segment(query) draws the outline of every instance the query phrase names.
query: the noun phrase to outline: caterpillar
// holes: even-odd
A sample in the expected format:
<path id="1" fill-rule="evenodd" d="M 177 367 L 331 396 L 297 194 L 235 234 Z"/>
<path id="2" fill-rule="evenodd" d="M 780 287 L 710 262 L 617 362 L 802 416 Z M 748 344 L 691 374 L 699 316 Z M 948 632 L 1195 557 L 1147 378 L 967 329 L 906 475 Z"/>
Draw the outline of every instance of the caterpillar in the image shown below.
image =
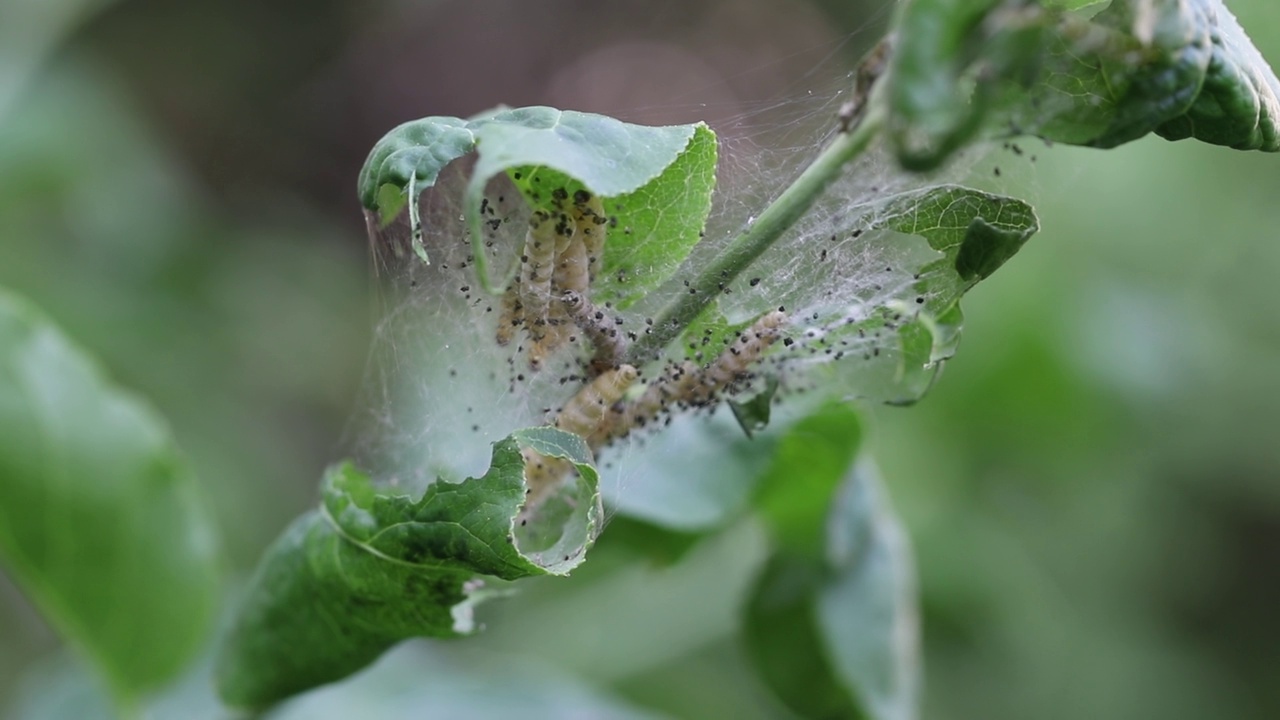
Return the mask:
<path id="1" fill-rule="evenodd" d="M 787 319 L 785 312 L 778 310 L 762 316 L 706 367 L 702 368 L 690 361 L 670 365 L 660 378 L 650 384 L 640 397 L 623 407 L 612 422 L 605 426 L 605 434 L 599 444 L 623 437 L 633 430 L 651 423 L 662 413 L 676 407 L 697 407 L 710 403 L 718 392 L 742 379 L 761 358 L 769 347 L 781 337 L 781 330 Z"/>
<path id="2" fill-rule="evenodd" d="M 639 376 L 636 367 L 624 364 L 603 374 L 584 386 L 560 409 L 552 423 L 556 428 L 582 436 L 594 450 L 604 437 L 603 430 L 615 404 L 619 402 Z M 545 457 L 531 450 L 525 450 L 523 454 L 525 464 L 524 473 L 529 492 L 525 507 L 535 507 L 550 490 L 572 470 L 572 464 L 562 459 Z"/>
<path id="3" fill-rule="evenodd" d="M 582 240 L 586 252 L 588 279 L 593 282 L 602 265 L 604 244 L 607 233 L 605 226 L 608 222 L 600 199 L 584 190 L 580 190 L 575 193 L 574 202 L 576 233 Z"/>
<path id="4" fill-rule="evenodd" d="M 596 306 L 592 304 L 580 293 L 571 290 L 565 292 L 561 297 L 562 302 L 574 324 L 584 333 L 594 349 L 594 354 L 590 364 L 591 371 L 597 375 L 610 368 L 618 366 L 626 351 L 628 344 L 624 334 L 620 331 L 618 319 L 610 316 Z"/>
<path id="5" fill-rule="evenodd" d="M 556 245 L 554 230 L 548 214 L 542 211 L 535 211 L 526 235 L 521 262 L 521 271 L 504 294 L 503 311 L 500 316 L 496 339 L 499 345 L 507 345 L 513 337 L 515 328 L 522 325 L 528 328 L 544 326 L 551 295 L 550 287 L 552 279 Z M 541 332 L 530 328 L 530 335 L 536 341 Z"/>
<path id="6" fill-rule="evenodd" d="M 536 210 L 526 237 L 520 273 L 504 295 L 496 337 L 500 345 L 510 344 L 518 327 L 524 326 L 529 337 L 528 356 L 530 367 L 536 370 L 571 337 L 574 325 L 583 326 L 573 315 L 573 309 L 566 306 L 558 293 L 573 293 L 585 300 L 602 257 L 607 223 L 600 199 L 583 190 L 576 191 L 570 205 L 567 190 L 559 188 L 552 193 L 554 211 Z M 613 367 L 617 364 L 618 353 L 604 352 L 593 368 Z M 592 342 L 599 352 L 601 343 Z"/>

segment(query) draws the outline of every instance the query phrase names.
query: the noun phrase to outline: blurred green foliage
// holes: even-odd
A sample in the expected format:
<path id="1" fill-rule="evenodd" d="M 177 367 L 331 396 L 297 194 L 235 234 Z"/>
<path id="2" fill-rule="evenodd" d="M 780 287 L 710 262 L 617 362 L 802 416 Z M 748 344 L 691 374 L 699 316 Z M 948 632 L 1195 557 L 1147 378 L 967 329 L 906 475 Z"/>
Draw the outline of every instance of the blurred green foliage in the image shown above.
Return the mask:
<path id="1" fill-rule="evenodd" d="M 868 438 L 916 547 L 925 617 L 926 718 L 1272 718 L 1280 714 L 1280 629 L 1273 610 L 1280 598 L 1280 442 L 1280 317 L 1277 300 L 1280 165 L 1275 158 L 1150 138 L 1107 153 L 1023 144 L 980 161 L 974 170 L 999 189 L 1035 202 L 1043 234 L 967 300 L 965 345 L 925 402 L 908 409 L 875 409 Z M 369 284 L 362 229 L 350 189 L 365 148 L 395 121 L 428 114 L 467 114 L 498 103 L 576 105 L 524 73 L 562 71 L 573 60 L 538 48 L 585 11 L 568 3 L 540 8 L 537 20 L 497 1 L 370 9 L 366 6 L 197 2 L 164 8 L 148 0 L 121 0 L 70 38 L 16 97 L 0 121 L 0 283 L 28 295 L 104 362 L 114 380 L 150 398 L 166 416 L 215 504 L 235 568 L 243 572 L 291 517 L 308 505 L 353 406 L 369 337 Z M 455 707 L 457 686 L 481 695 L 500 668 L 536 666 L 528 681 L 583 709 L 604 694 L 678 717 L 780 717 L 784 712 L 751 677 L 733 619 L 764 555 L 763 529 L 748 522 L 691 549 L 672 544 L 675 564 L 647 563 L 619 520 L 607 529 L 591 561 L 566 581 L 544 582 L 489 617 L 489 631 L 470 646 L 420 643 L 404 649 L 359 680 L 407 707 Z M 697 14 L 678 3 L 628 3 L 599 13 L 601 42 L 667 42 L 709 65 L 730 62 L 722 81 L 751 102 L 804 93 L 804 86 L 768 84 L 771 73 L 793 80 L 816 66 L 835 75 L 875 38 L 884 5 L 843 3 L 830 12 L 846 29 L 830 30 L 824 6 L 762 1 L 706 4 Z M 56 642 L 10 585 L 0 585 L 0 702 L 29 717 L 86 716 L 75 678 L 49 669 Z M 1280 7 L 1266 0 L 1234 0 L 1230 4 L 1267 58 L 1280 59 Z M 578 99 L 583 110 L 658 114 L 643 88 Z M 164 706 L 172 717 L 217 716 L 204 688 L 179 688 Z M 697 93 L 660 101 L 683 122 L 709 111 Z M 452 37 L 475 46 L 446 71 L 432 49 Z M 750 47 L 766 71 L 746 74 L 729 60 Z M 450 669 L 418 697 L 405 690 L 433 668 Z M 539 705 L 528 714 L 557 718 L 569 710 Z"/>

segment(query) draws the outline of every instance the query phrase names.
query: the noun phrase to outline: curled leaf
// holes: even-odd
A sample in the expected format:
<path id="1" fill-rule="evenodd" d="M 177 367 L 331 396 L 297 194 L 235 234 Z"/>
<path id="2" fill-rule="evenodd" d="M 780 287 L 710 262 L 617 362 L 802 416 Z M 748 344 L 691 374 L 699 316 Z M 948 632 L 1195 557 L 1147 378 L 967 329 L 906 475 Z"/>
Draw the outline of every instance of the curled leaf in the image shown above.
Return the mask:
<path id="1" fill-rule="evenodd" d="M 716 136 L 703 124 L 657 127 L 628 124 L 607 116 L 541 107 L 495 110 L 467 120 L 449 117 L 430 117 L 406 123 L 392 130 L 375 145 L 360 174 L 358 186 L 361 203 L 384 226 L 408 204 L 414 251 L 425 257 L 422 222 L 417 216 L 417 195 L 435 184 L 445 165 L 475 150 L 478 154 L 465 194 L 464 210 L 473 246 L 473 255 L 481 285 L 494 290 L 488 271 L 489 252 L 484 244 L 486 187 L 495 178 L 507 172 L 534 208 L 559 188 L 571 195 L 578 186 L 603 199 L 607 234 L 599 299 L 625 304 L 667 279 L 697 241 L 708 211 L 715 180 Z M 506 248 L 508 257 L 518 254 L 516 248 Z M 536 177 L 541 188 L 530 183 Z"/>
<path id="2" fill-rule="evenodd" d="M 603 521 L 592 456 L 580 437 L 551 428 L 537 428 L 518 432 L 494 445 L 492 465 L 486 475 L 456 483 L 440 481 L 428 487 L 419 499 L 387 493 L 348 462 L 331 467 L 325 477 L 321 507 L 297 519 L 262 559 L 219 658 L 217 670 L 220 693 L 230 705 L 261 708 L 304 690 L 345 677 L 367 665 L 396 643 L 413 636 L 454 637 L 472 632 L 471 607 L 494 593 L 486 585 L 492 579 L 507 581 L 538 575 L 563 575 L 582 562 Z M 537 520 L 517 520 L 526 495 L 522 447 L 573 463 L 578 477 L 545 505 Z"/>

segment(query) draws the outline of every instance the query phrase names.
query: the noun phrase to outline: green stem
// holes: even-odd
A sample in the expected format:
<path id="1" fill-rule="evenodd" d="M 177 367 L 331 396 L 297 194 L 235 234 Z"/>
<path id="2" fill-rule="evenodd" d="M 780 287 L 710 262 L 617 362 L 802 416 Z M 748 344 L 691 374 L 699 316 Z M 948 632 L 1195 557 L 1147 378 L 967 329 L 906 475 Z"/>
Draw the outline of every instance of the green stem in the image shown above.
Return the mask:
<path id="1" fill-rule="evenodd" d="M 883 126 L 884 114 L 881 104 L 873 100 L 861 122 L 849 132 L 841 132 L 787 189 L 755 219 L 753 223 L 689 284 L 688 292 L 681 293 L 660 312 L 651 329 L 633 344 L 627 354 L 626 362 L 637 366 L 651 359 L 682 332 L 721 293 L 723 288 L 749 267 L 807 212 L 824 191 L 839 177 L 845 165 L 863 153 Z"/>

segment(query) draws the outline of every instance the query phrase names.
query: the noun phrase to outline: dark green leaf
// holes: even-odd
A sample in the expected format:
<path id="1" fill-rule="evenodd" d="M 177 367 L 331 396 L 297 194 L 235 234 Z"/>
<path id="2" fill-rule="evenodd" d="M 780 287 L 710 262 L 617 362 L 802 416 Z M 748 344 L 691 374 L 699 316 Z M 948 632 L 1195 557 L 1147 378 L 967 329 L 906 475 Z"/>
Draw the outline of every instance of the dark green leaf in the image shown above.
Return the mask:
<path id="1" fill-rule="evenodd" d="M 348 462 L 332 467 L 326 475 L 321 507 L 295 521 L 262 560 L 217 664 L 220 692 L 229 703 L 243 707 L 264 707 L 298 692 L 344 677 L 366 666 L 397 642 L 413 636 L 452 637 L 472 632 L 471 607 L 493 593 L 485 587 L 488 578 L 506 581 L 544 574 L 564 575 L 580 563 L 603 523 L 596 475 L 588 448 L 580 437 L 551 428 L 537 428 L 518 432 L 494 445 L 492 464 L 487 474 L 458 483 L 435 482 L 418 499 L 386 493 Z M 579 476 L 527 521 L 519 517 L 526 495 L 521 447 L 572 462 Z"/>
<path id="2" fill-rule="evenodd" d="M 918 627 L 913 565 L 906 537 L 885 501 L 879 480 L 866 460 L 854 465 L 860 433 L 856 416 L 848 409 L 833 405 L 798 424 L 782 447 L 760 498 L 760 506 L 775 536 L 778 551 L 757 582 L 746 611 L 744 633 L 751 656 L 765 680 L 788 706 L 807 718 L 864 717 L 876 720 L 907 720 L 916 716 L 919 691 Z"/>
<path id="3" fill-rule="evenodd" d="M 910 0 L 902 5 L 895 25 L 896 43 L 889 70 L 887 99 L 889 110 L 888 129 L 894 150 L 903 166 L 913 170 L 926 170 L 935 167 L 977 135 L 1000 85 L 1008 80 L 1023 80 L 1038 67 L 1044 27 L 1043 11 L 1004 0 Z"/>
<path id="4" fill-rule="evenodd" d="M 18 583 L 61 634 L 93 660 L 119 699 L 127 701 L 171 678 L 195 653 L 209 628 L 219 593 L 215 534 L 189 469 L 171 440 L 164 422 L 142 403 L 111 385 L 91 360 L 33 308 L 0 291 L 0 557 Z"/>
<path id="5" fill-rule="evenodd" d="M 1027 132 L 1064 143 L 1111 148 L 1155 132 L 1171 140 L 1194 138 L 1239 149 L 1280 150 L 1280 81 L 1221 0 L 1116 0 L 1092 18 L 1058 11 L 1094 4 L 1086 2 L 1045 3 L 1045 8 L 1016 0 L 912 0 L 902 7 L 897 24 L 898 42 L 889 78 L 890 135 L 899 158 L 908 169 L 931 169 L 979 134 L 984 123 L 1000 134 Z"/>

